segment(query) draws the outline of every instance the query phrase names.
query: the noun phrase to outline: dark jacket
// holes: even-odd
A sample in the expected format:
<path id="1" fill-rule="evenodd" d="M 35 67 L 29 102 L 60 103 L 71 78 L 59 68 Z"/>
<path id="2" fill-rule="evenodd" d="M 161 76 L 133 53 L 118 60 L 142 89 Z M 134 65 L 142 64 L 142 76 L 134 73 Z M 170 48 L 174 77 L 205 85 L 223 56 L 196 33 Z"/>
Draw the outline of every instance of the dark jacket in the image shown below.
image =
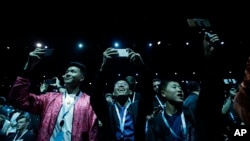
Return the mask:
<path id="1" fill-rule="evenodd" d="M 116 139 L 115 132 L 116 134 L 116 126 L 119 122 L 113 104 L 106 102 L 105 97 L 103 93 L 105 90 L 106 79 L 107 80 L 113 77 L 111 76 L 110 75 L 110 71 L 106 70 L 102 71 L 97 72 L 94 82 L 93 93 L 92 91 L 91 98 L 91 103 L 95 112 L 96 113 L 98 118 L 102 123 L 103 126 L 101 131 L 105 132 L 103 134 L 102 132 L 101 140 L 108 141 L 115 141 Z M 138 141 L 144 141 L 145 139 L 145 122 L 146 116 L 149 112 L 150 107 L 153 96 L 151 81 L 152 80 L 150 76 L 151 76 L 150 71 L 149 71 L 143 67 L 140 67 L 139 71 L 141 78 L 142 79 L 138 79 L 138 81 L 143 87 L 142 91 L 141 92 L 141 99 L 131 104 L 130 108 L 128 110 L 131 114 L 134 121 L 133 120 L 134 126 L 135 140 Z M 113 69 L 115 68 L 113 67 L 109 67 Z"/>

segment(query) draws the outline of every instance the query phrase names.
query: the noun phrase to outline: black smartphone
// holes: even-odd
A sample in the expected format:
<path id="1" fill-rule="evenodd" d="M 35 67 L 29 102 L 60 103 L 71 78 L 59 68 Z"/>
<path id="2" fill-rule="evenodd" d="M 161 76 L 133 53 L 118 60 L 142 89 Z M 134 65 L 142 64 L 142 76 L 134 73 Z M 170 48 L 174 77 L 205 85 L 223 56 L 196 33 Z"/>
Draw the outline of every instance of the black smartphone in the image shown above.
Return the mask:
<path id="1" fill-rule="evenodd" d="M 49 85 L 51 84 L 55 84 L 56 83 L 56 79 L 47 79 L 46 78 L 45 83 Z"/>
<path id="2" fill-rule="evenodd" d="M 210 21 L 208 19 L 194 18 L 192 19 L 187 19 L 188 26 L 193 29 L 197 29 L 194 31 L 198 30 L 198 34 L 202 36 L 203 38 L 205 34 L 207 35 L 207 39 L 205 40 L 210 41 L 211 34 L 213 33 L 212 27 Z"/>
<path id="3" fill-rule="evenodd" d="M 188 22 L 189 27 L 195 27 L 210 28 L 211 26 L 210 21 L 207 19 L 194 18 L 192 19 L 187 19 L 187 24 Z"/>
<path id="4" fill-rule="evenodd" d="M 47 57 L 47 56 L 51 56 L 54 50 L 53 48 L 46 48 L 46 50 L 44 56 Z"/>

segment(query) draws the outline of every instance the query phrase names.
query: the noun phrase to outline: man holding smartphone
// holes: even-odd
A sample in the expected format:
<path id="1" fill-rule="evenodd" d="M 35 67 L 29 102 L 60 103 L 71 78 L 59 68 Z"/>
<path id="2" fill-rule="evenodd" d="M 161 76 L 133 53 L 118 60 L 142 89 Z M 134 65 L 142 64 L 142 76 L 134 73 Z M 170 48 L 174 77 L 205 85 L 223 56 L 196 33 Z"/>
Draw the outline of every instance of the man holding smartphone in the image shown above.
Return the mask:
<path id="1" fill-rule="evenodd" d="M 65 93 L 53 92 L 48 92 L 44 95 L 37 95 L 29 92 L 30 82 L 31 76 L 29 75 L 45 54 L 46 50 L 45 48 L 35 48 L 35 50 L 29 53 L 29 57 L 24 68 L 22 73 L 18 76 L 9 94 L 9 98 L 10 102 L 13 106 L 33 114 L 41 115 L 41 124 L 38 135 L 37 140 L 40 141 L 61 141 L 65 140 L 84 141 L 93 141 L 97 140 L 97 135 L 96 137 L 98 127 L 96 115 L 90 103 L 90 97 L 80 89 L 80 86 L 83 81 L 85 77 L 86 69 L 85 65 L 78 62 L 72 62 L 68 65 L 64 75 L 63 76 L 65 89 Z"/>
<path id="2" fill-rule="evenodd" d="M 119 53 L 116 49 L 112 48 L 107 48 L 103 53 L 103 60 L 100 68 L 95 77 L 93 85 L 93 90 L 91 97 L 91 103 L 97 115 L 103 126 L 102 127 L 100 140 L 103 141 L 145 141 L 145 124 L 146 116 L 149 112 L 151 107 L 153 96 L 150 74 L 151 72 L 144 63 L 143 59 L 139 53 L 133 51 L 132 49 L 128 48 L 128 58 L 118 59 Z M 132 88 L 130 84 L 126 78 L 120 77 L 114 80 L 109 79 L 116 77 L 112 75 L 116 74 L 119 70 L 122 74 L 133 75 L 126 71 L 130 68 L 136 71 L 140 74 L 137 79 L 140 85 L 139 87 L 144 89 L 140 92 L 142 93 L 139 100 L 131 101 L 130 97 L 132 94 Z M 106 98 L 103 93 L 106 88 L 106 81 L 112 81 L 112 84 L 113 102 L 107 102 Z M 112 71 L 116 71 L 116 73 L 110 72 Z M 121 68 L 125 68 L 122 71 Z"/>

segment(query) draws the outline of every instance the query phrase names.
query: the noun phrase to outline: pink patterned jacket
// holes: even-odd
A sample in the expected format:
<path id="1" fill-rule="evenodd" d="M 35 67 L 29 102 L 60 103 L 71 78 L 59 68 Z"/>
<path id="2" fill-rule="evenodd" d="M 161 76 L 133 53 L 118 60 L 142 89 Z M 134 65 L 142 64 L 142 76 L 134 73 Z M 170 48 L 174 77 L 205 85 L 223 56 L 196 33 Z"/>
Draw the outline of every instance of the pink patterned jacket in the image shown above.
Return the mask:
<path id="1" fill-rule="evenodd" d="M 30 80 L 26 78 L 21 77 L 17 77 L 17 78 L 9 94 L 9 100 L 12 105 L 19 108 L 31 113 L 41 115 L 41 123 L 40 128 L 37 139 L 39 141 L 49 141 L 54 129 L 58 114 L 61 108 L 62 102 L 62 94 L 60 93 L 50 92 L 46 94 L 40 95 L 36 95 L 32 93 L 29 93 Z M 95 112 L 94 112 L 90 103 L 90 97 L 84 92 L 76 103 L 74 109 L 73 123 L 72 136 L 72 141 L 97 141 L 97 135 L 98 129 L 97 118 Z"/>
<path id="2" fill-rule="evenodd" d="M 240 86 L 239 92 L 237 93 L 235 97 L 234 108 L 236 112 L 241 119 L 245 124 L 249 126 L 250 124 L 250 90 L 249 92 L 250 88 L 250 57 L 249 57 L 246 65 L 244 79 Z"/>

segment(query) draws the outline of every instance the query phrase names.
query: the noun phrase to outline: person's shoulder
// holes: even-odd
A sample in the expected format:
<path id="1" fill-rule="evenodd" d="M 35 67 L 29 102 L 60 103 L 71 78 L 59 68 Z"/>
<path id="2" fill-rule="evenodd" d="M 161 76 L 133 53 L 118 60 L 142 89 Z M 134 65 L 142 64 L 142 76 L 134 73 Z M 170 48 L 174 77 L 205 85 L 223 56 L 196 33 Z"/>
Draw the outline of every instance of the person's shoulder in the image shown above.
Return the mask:
<path id="1" fill-rule="evenodd" d="M 85 99 L 90 100 L 90 96 L 91 97 L 88 93 L 84 92 L 81 92 L 81 98 Z"/>
<path id="2" fill-rule="evenodd" d="M 26 137 L 27 139 L 32 141 L 32 140 L 36 139 L 36 134 L 30 130 L 26 133 Z"/>
<path id="3" fill-rule="evenodd" d="M 47 92 L 44 94 L 38 96 L 46 96 L 51 97 L 55 97 L 63 95 L 62 93 L 58 92 Z"/>
<path id="4" fill-rule="evenodd" d="M 189 95 L 184 101 L 183 104 L 184 107 L 186 107 L 192 104 L 194 104 L 194 103 L 196 100 L 194 96 Z"/>
<path id="5" fill-rule="evenodd" d="M 37 98 L 45 101 L 50 100 L 48 101 L 53 100 L 63 97 L 62 96 L 63 94 L 58 92 L 46 92 L 48 93 L 37 95 L 36 96 Z"/>
<path id="6" fill-rule="evenodd" d="M 198 99 L 198 95 L 191 93 L 192 94 L 188 95 L 184 101 L 193 101 L 197 99 Z"/>

